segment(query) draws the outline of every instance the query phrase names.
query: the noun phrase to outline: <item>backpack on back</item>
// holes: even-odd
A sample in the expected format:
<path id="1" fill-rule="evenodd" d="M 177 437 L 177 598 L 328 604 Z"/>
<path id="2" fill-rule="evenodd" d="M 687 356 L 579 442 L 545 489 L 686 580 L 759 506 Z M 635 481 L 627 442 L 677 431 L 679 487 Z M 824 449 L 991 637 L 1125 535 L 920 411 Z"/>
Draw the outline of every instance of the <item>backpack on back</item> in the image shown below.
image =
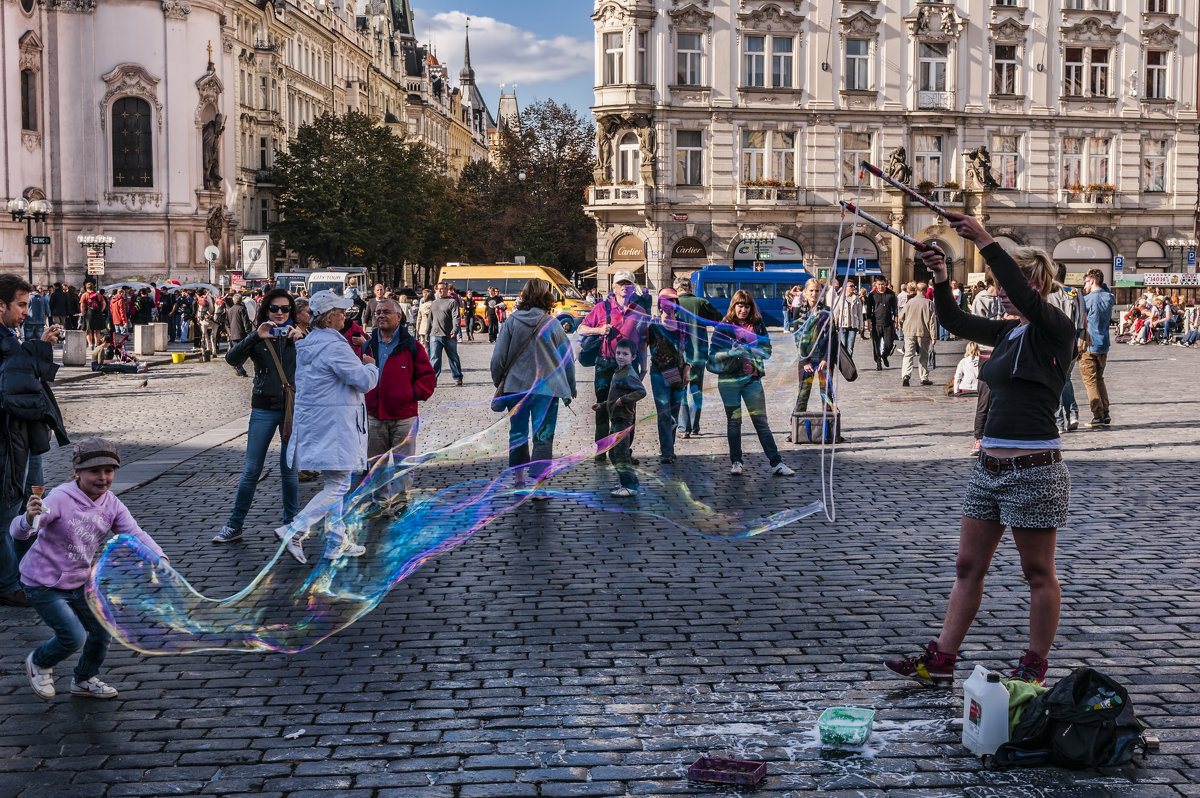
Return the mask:
<path id="1" fill-rule="evenodd" d="M 1137 717 L 1126 689 L 1113 679 L 1090 668 L 1081 667 L 1029 703 L 1007 742 L 985 761 L 988 768 L 1058 766 L 1075 769 L 1116 766 L 1130 763 L 1137 749 L 1146 747 L 1142 734 L 1146 727 Z"/>

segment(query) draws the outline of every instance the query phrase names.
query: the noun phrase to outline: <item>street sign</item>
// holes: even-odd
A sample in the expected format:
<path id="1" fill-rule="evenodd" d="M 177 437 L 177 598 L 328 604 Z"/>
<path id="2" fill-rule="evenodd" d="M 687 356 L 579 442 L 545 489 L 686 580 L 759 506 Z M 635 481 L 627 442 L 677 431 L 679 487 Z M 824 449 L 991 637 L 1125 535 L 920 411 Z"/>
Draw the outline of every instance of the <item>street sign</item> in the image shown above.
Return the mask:
<path id="1" fill-rule="evenodd" d="M 1115 255 L 1113 262 L 1114 272 L 1113 277 L 1114 283 L 1123 280 L 1123 267 L 1124 259 L 1122 255 Z"/>
<path id="2" fill-rule="evenodd" d="M 860 276 L 864 275 L 866 270 L 866 263 L 865 258 L 855 258 L 855 266 L 856 274 Z"/>
<path id="3" fill-rule="evenodd" d="M 88 275 L 103 275 L 105 272 L 105 264 L 104 249 L 95 247 L 86 247 L 86 266 Z"/>
<path id="4" fill-rule="evenodd" d="M 761 271 L 765 271 L 765 264 L 763 260 L 757 260 L 753 262 L 753 270 L 761 272 Z"/>
<path id="5" fill-rule="evenodd" d="M 29 243 L 35 245 L 49 245 L 52 239 L 48 236 L 29 236 Z"/>
<path id="6" fill-rule="evenodd" d="M 818 279 L 823 280 L 827 280 L 829 276 L 830 270 L 829 268 L 817 268 L 818 275 Z"/>
<path id="7" fill-rule="evenodd" d="M 1187 273 L 1195 273 L 1197 265 L 1197 256 L 1195 250 L 1189 250 L 1187 254 L 1186 267 Z"/>

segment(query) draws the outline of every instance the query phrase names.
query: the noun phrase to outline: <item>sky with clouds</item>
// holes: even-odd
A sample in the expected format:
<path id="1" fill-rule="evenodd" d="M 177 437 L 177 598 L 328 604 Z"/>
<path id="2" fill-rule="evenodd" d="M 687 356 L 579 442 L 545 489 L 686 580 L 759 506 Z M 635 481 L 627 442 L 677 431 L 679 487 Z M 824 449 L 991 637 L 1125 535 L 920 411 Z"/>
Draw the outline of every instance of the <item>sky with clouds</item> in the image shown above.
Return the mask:
<path id="1" fill-rule="evenodd" d="M 452 84 L 456 85 L 463 60 L 464 33 L 469 16 L 471 59 L 478 85 L 494 115 L 502 82 L 510 90 L 514 83 L 520 107 L 549 98 L 569 106 L 585 118 L 591 117 L 588 108 L 593 103 L 593 3 L 589 0 L 413 0 L 415 33 L 419 42 L 432 44 L 439 60 L 449 67 Z"/>

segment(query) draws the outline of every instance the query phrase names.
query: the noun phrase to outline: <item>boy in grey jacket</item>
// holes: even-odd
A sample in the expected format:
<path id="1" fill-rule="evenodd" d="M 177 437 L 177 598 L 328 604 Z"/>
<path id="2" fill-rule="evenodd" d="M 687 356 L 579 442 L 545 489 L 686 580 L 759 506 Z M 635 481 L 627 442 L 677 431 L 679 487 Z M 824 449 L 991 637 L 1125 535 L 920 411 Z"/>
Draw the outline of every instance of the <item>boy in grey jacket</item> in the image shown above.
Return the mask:
<path id="1" fill-rule="evenodd" d="M 631 366 L 635 355 L 633 343 L 625 338 L 616 343 L 614 352 L 617 368 L 613 375 L 606 402 L 610 423 L 610 435 L 622 433 L 632 427 L 636 420 L 635 404 L 647 395 L 640 378 Z M 632 433 L 622 434 L 609 452 L 609 457 L 617 471 L 621 485 L 610 493 L 615 497 L 630 497 L 636 495 L 639 483 L 631 458 L 630 450 Z M 597 403 L 591 408 L 594 412 L 601 409 L 602 403 Z"/>

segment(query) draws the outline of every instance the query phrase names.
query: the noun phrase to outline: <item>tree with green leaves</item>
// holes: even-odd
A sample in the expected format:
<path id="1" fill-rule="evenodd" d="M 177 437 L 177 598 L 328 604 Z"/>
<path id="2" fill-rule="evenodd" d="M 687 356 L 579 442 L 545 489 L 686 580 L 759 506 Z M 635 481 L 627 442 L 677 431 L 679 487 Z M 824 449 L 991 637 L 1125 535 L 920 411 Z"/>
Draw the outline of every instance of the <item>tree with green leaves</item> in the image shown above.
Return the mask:
<path id="1" fill-rule="evenodd" d="M 277 154 L 275 162 L 275 198 L 280 219 L 270 228 L 284 246 L 323 266 L 363 266 L 375 274 L 408 261 L 442 254 L 430 243 L 440 241 L 439 222 L 431 217 L 430 209 L 440 207 L 449 188 L 429 151 L 423 145 L 407 142 L 362 113 L 352 112 L 342 115 L 324 114 L 299 128 L 287 151 Z"/>

